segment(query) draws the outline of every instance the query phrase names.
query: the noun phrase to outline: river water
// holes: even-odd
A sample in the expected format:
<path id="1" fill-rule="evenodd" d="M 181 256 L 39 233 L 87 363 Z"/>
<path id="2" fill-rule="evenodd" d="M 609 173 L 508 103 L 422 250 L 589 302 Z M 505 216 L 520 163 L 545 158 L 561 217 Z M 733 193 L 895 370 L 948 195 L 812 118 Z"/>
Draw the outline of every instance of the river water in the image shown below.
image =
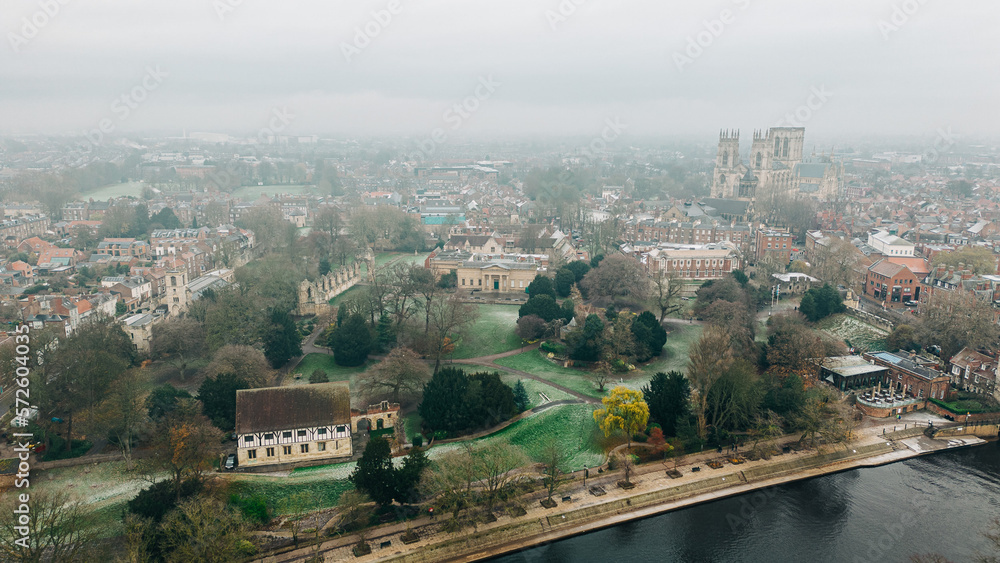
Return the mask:
<path id="1" fill-rule="evenodd" d="M 993 441 L 986 445 L 925 456 L 880 467 L 857 469 L 775 487 L 667 513 L 570 538 L 495 559 L 499 563 L 544 562 L 558 563 L 675 561 L 682 562 L 907 562 L 912 554 L 940 553 L 956 563 L 971 561 L 977 550 L 987 550 L 987 541 L 982 535 L 991 519 L 1000 515 L 1000 446 Z"/>

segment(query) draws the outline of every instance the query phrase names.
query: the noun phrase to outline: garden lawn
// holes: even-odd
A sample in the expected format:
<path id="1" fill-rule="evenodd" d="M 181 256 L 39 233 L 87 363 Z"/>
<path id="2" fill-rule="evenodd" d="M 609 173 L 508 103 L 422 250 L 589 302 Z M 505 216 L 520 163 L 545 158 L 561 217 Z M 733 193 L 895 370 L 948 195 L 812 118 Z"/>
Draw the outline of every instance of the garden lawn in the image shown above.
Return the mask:
<path id="1" fill-rule="evenodd" d="M 244 186 L 237 189 L 232 192 L 232 197 L 248 201 L 254 201 L 258 199 L 263 195 L 272 196 L 275 194 L 289 194 L 293 195 L 308 194 L 316 194 L 316 187 L 311 185 L 271 185 L 269 186 Z"/>
<path id="2" fill-rule="evenodd" d="M 479 315 L 475 323 L 467 330 L 457 345 L 452 359 L 465 359 L 496 354 L 518 349 L 521 345 L 522 341 L 515 333 L 519 307 L 508 305 L 477 305 Z"/>
<path id="3" fill-rule="evenodd" d="M 851 346 L 869 351 L 879 351 L 887 349 L 885 340 L 888 335 L 886 331 L 845 314 L 836 314 L 821 320 L 817 325 L 820 329 Z"/>
<path id="4" fill-rule="evenodd" d="M 576 398 L 565 392 L 540 382 L 520 376 L 521 375 L 501 372 L 501 380 L 505 383 L 513 388 L 518 380 L 522 381 L 529 397 L 529 408 L 533 408 L 546 402 L 541 396 L 542 392 L 548 397 L 550 402 Z"/>
<path id="5" fill-rule="evenodd" d="M 335 507 L 341 496 L 345 491 L 353 489 L 354 485 L 345 479 L 311 478 L 307 479 L 283 478 L 272 478 L 241 479 L 232 481 L 229 489 L 230 493 L 248 496 L 260 495 L 266 499 L 267 505 L 273 508 L 275 516 L 285 514 L 284 505 L 286 500 L 297 493 L 304 492 L 312 502 L 311 510 L 317 510 Z"/>
<path id="6" fill-rule="evenodd" d="M 686 372 L 689 350 L 699 339 L 703 331 L 703 325 L 692 324 L 679 320 L 669 320 L 665 328 L 668 330 L 667 342 L 660 356 L 654 358 L 644 365 L 637 366 L 637 371 L 648 381 L 657 372 L 668 372 L 672 370 Z"/>
<path id="7" fill-rule="evenodd" d="M 333 306 L 337 306 L 341 303 L 346 299 L 363 291 L 365 288 L 359 285 L 354 285 L 342 293 L 333 298 L 328 303 Z"/>
<path id="8" fill-rule="evenodd" d="M 569 368 L 564 368 L 548 360 L 537 350 L 531 350 L 526 352 L 496 360 L 497 365 L 527 372 L 585 395 L 593 397 L 599 397 L 603 395 L 598 389 L 591 374 L 585 371 Z"/>
<path id="9" fill-rule="evenodd" d="M 597 442 L 603 436 L 593 418 L 594 406 L 585 404 L 571 404 L 555 406 L 540 413 L 518 421 L 497 433 L 476 441 L 478 442 L 502 439 L 522 448 L 527 455 L 534 460 L 540 460 L 546 443 L 551 439 L 556 440 L 567 459 L 563 469 L 567 471 L 596 466 L 604 462 L 604 454 Z"/>
<path id="10" fill-rule="evenodd" d="M 141 197 L 142 190 L 147 184 L 139 182 L 125 182 L 127 183 L 114 184 L 100 187 L 90 191 L 83 192 L 81 195 L 99 201 L 107 201 L 108 199 L 126 196 Z"/>
<path id="11" fill-rule="evenodd" d="M 329 382 L 338 381 L 350 381 L 352 396 L 358 398 L 355 394 L 358 390 L 355 381 L 357 374 L 364 372 L 368 364 L 356 367 L 344 367 L 336 364 L 333 355 L 315 353 L 311 353 L 306 355 L 298 365 L 291 372 L 288 377 L 288 385 L 309 384 L 309 376 L 317 369 L 321 369 L 327 374 Z M 298 380 L 294 379 L 296 374 L 302 375 Z"/>

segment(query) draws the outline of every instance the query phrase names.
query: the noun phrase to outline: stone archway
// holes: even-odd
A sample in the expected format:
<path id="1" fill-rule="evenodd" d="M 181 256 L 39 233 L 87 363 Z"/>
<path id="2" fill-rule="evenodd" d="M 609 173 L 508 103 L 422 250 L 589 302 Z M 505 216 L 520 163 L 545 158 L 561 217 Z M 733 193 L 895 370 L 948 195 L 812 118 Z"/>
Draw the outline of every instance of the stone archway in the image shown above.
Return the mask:
<path id="1" fill-rule="evenodd" d="M 359 434 L 370 432 L 371 428 L 371 423 L 369 419 L 365 418 L 359 418 L 356 422 L 355 432 Z"/>

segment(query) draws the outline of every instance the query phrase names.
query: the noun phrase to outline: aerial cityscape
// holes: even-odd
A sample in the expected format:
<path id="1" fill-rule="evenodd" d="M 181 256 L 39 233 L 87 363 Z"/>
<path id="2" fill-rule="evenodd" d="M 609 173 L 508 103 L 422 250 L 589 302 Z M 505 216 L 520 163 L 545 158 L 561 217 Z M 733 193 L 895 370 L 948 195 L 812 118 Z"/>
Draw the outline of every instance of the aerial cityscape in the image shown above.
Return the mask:
<path id="1" fill-rule="evenodd" d="M 75 3 L 41 0 L 6 3 L 0 17 L 0 244 L 0 562 L 67 563 L 241 562 L 664 561 L 996 563 L 1000 560 L 1000 123 L 994 37 L 1000 6 L 980 0 L 955 5 L 917 0 L 845 0 L 834 5 L 730 0 L 682 5 L 644 0 L 620 4 L 582 0 L 300 2 L 285 4 L 238 0 Z"/>

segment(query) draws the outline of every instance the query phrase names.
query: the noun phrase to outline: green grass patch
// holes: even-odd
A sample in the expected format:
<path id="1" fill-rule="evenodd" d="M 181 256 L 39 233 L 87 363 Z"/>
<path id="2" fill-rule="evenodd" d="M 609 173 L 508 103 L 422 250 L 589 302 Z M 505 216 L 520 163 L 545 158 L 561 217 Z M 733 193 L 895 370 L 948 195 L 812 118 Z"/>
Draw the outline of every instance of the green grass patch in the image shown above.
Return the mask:
<path id="1" fill-rule="evenodd" d="M 231 483 L 229 489 L 230 493 L 249 497 L 256 495 L 262 496 L 274 511 L 272 515 L 277 516 L 284 514 L 283 505 L 286 499 L 298 493 L 303 492 L 315 503 L 311 509 L 324 509 L 336 506 L 343 492 L 354 488 L 352 484 L 345 479 L 328 479 L 297 482 L 290 480 L 283 480 L 279 481 L 256 479 L 254 480 L 238 480 Z"/>
<path id="2" fill-rule="evenodd" d="M 518 316 L 518 307 L 507 305 L 477 305 L 479 315 L 476 321 L 465 333 L 457 345 L 452 358 L 457 359 L 464 359 L 492 355 L 515 350 L 521 347 L 522 341 L 515 333 Z"/>
<path id="3" fill-rule="evenodd" d="M 537 350 L 531 350 L 523 353 L 499 359 L 494 363 L 498 365 L 527 372 L 582 394 L 593 397 L 599 397 L 603 395 L 598 389 L 591 374 L 585 371 L 569 368 L 564 368 L 548 360 Z"/>
<path id="4" fill-rule="evenodd" d="M 359 390 L 356 381 L 357 375 L 365 371 L 370 362 L 362 366 L 352 367 L 344 367 L 336 364 L 332 354 L 310 353 L 305 356 L 300 363 L 286 378 L 286 384 L 293 385 L 300 385 L 309 384 L 309 377 L 315 370 L 320 369 L 327 373 L 329 382 L 340 381 L 349 381 L 352 393 L 352 397 L 356 400 L 360 398 L 357 394 Z M 295 379 L 295 375 L 300 375 L 300 379 Z"/>
<path id="5" fill-rule="evenodd" d="M 667 372 L 674 370 L 684 373 L 686 370 L 690 348 L 698 341 L 703 331 L 703 326 L 682 321 L 670 321 L 666 326 L 668 333 L 667 341 L 660 356 L 654 358 L 646 364 L 637 366 L 637 370 L 648 380 L 657 372 Z"/>
<path id="6" fill-rule="evenodd" d="M 520 380 L 523 384 L 529 396 L 529 408 L 533 408 L 542 404 L 545 402 L 541 394 L 545 394 L 549 399 L 550 402 L 576 398 L 568 393 L 532 379 L 525 378 L 517 374 L 513 374 L 501 372 L 501 380 L 512 387 Z"/>
<path id="7" fill-rule="evenodd" d="M 330 300 L 329 304 L 333 306 L 337 306 L 345 300 L 364 291 L 364 287 L 357 285 L 355 285 Z"/>
<path id="8" fill-rule="evenodd" d="M 89 198 L 99 201 L 105 201 L 112 198 L 131 196 L 137 198 L 141 197 L 142 191 L 146 184 L 139 182 L 127 182 L 125 183 L 113 184 L 96 188 L 96 189 L 81 193 Z"/>
<path id="9" fill-rule="evenodd" d="M 412 441 L 414 436 L 421 433 L 422 422 L 422 418 L 416 410 L 406 415 L 403 418 L 404 429 L 408 440 Z"/>
<path id="10" fill-rule="evenodd" d="M 288 194 L 292 195 L 311 194 L 317 194 L 316 187 L 312 185 L 270 185 L 268 186 L 244 186 L 237 189 L 232 192 L 232 197 L 249 201 L 253 201 L 259 199 L 262 195 L 271 196 L 275 194 Z"/>
<path id="11" fill-rule="evenodd" d="M 573 404 L 557 406 L 530 417 L 518 421 L 501 431 L 481 440 L 505 439 L 524 450 L 527 455 L 533 459 L 540 459 L 546 443 L 552 439 L 556 440 L 567 459 L 563 470 L 580 470 L 585 466 L 592 467 L 601 463 L 605 457 L 599 442 L 603 436 L 593 418 L 593 406 L 584 404 Z"/>
<path id="12" fill-rule="evenodd" d="M 340 366 L 335 363 L 334 356 L 330 354 L 310 353 L 305 356 L 297 367 L 291 371 L 295 374 L 301 374 L 303 380 L 308 381 L 308 378 L 315 370 L 320 369 L 326 372 L 330 381 L 339 381 L 348 380 L 353 381 L 354 376 L 358 373 L 365 371 L 366 365 L 354 367 L 348 367 Z"/>

